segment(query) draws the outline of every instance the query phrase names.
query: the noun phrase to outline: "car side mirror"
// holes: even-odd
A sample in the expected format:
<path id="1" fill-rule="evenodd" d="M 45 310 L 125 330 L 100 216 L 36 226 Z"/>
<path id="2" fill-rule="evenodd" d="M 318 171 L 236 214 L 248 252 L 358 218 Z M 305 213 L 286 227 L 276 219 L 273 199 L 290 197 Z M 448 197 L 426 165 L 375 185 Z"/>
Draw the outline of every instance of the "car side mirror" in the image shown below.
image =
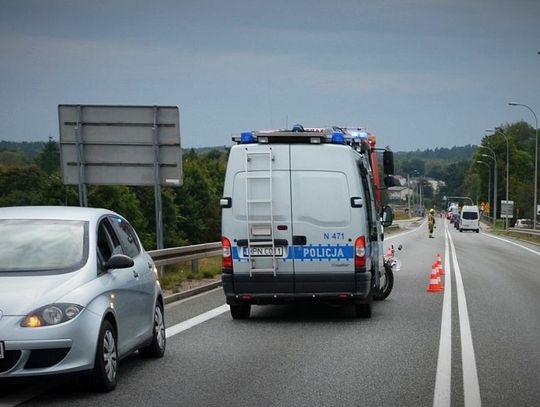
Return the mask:
<path id="1" fill-rule="evenodd" d="M 110 269 L 120 269 L 129 268 L 134 266 L 134 262 L 132 258 L 123 254 L 116 254 L 112 256 L 111 256 L 109 260 L 105 263 L 105 269 L 109 270 Z"/>
<path id="2" fill-rule="evenodd" d="M 391 225 L 393 221 L 393 212 L 391 207 L 387 205 L 383 209 L 381 215 L 381 223 L 383 227 L 387 227 Z"/>

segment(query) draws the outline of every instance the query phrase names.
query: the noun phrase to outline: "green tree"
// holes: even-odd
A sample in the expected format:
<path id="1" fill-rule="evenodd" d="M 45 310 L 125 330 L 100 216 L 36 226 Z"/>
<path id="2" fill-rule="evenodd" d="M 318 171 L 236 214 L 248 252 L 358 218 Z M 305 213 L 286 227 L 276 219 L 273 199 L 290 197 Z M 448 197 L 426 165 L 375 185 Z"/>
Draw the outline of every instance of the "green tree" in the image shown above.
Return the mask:
<path id="1" fill-rule="evenodd" d="M 509 172 L 509 199 L 514 201 L 514 208 L 520 211 L 520 216 L 527 217 L 533 217 L 534 154 L 535 133 L 534 128 L 525 122 L 518 122 L 516 123 L 503 125 L 498 128 L 505 134 L 509 142 L 509 155 L 510 159 Z M 487 146 L 494 150 L 497 160 L 497 175 L 498 179 L 497 192 L 498 200 L 505 199 L 506 193 L 506 141 L 498 132 L 483 137 L 481 145 Z M 479 195 L 487 198 L 489 176 L 484 166 L 475 165 L 476 161 L 480 160 L 489 164 L 491 173 L 491 190 L 493 195 L 493 160 L 482 155 L 485 154 L 491 157 L 491 153 L 486 149 L 480 148 L 474 156 L 468 174 L 476 173 L 480 180 Z"/>
<path id="2" fill-rule="evenodd" d="M 0 166 L 0 206 L 11 206 L 38 205 L 42 203 L 41 194 L 42 183 L 44 175 L 38 167 L 33 165 L 28 166 L 14 167 L 8 167 Z"/>
<path id="3" fill-rule="evenodd" d="M 184 182 L 182 187 L 178 189 L 175 201 L 179 209 L 179 218 L 180 228 L 192 244 L 219 240 L 220 232 L 220 209 L 218 196 L 222 193 L 216 191 L 216 186 L 212 179 L 209 172 L 204 163 L 204 159 L 193 154 L 188 153 L 185 157 L 183 166 L 184 172 Z"/>
<path id="4" fill-rule="evenodd" d="M 21 166 L 27 165 L 31 162 L 27 158 L 21 151 L 2 149 L 0 152 L 0 163 L 6 167 Z"/>
<path id="5" fill-rule="evenodd" d="M 50 137 L 48 141 L 44 146 L 41 152 L 35 157 L 35 162 L 45 173 L 49 174 L 60 171 L 60 152 L 59 148 L 58 143 Z"/>

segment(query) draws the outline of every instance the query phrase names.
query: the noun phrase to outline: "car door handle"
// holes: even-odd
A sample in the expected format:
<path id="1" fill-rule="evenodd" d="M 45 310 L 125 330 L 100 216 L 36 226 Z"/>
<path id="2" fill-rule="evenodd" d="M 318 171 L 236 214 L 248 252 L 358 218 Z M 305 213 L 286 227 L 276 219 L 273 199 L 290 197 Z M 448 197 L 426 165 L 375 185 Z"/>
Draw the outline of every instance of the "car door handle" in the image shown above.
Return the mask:
<path id="1" fill-rule="evenodd" d="M 134 269 L 133 273 L 133 277 L 137 279 L 139 278 L 139 275 Z"/>
<path id="2" fill-rule="evenodd" d="M 292 238 L 293 245 L 298 245 L 302 246 L 307 244 L 307 241 L 306 236 L 296 235 Z"/>

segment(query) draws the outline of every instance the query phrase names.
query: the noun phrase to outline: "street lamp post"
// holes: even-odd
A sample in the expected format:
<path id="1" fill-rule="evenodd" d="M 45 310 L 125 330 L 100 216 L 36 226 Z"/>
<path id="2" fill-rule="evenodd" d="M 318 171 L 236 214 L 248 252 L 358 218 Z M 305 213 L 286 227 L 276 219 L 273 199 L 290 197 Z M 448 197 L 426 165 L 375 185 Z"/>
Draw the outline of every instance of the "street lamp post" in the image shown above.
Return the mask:
<path id="1" fill-rule="evenodd" d="M 509 194 L 509 141 L 506 135 L 501 129 L 497 128 L 493 129 L 489 129 L 485 131 L 490 132 L 492 132 L 501 134 L 504 138 L 506 142 L 506 201 L 508 206 Z M 508 229 L 509 225 L 509 219 L 508 214 L 507 214 L 505 222 L 505 229 Z"/>
<path id="2" fill-rule="evenodd" d="M 408 207 L 408 211 L 409 219 L 411 216 L 410 197 L 410 175 L 411 175 L 418 172 L 417 170 L 413 170 L 413 171 L 407 174 L 407 189 L 408 187 L 407 194 Z"/>
<path id="3" fill-rule="evenodd" d="M 495 154 L 494 150 L 489 147 L 481 145 L 480 144 L 479 148 L 484 148 L 489 150 L 492 154 L 493 155 L 482 154 L 483 157 L 487 157 L 492 159 L 494 162 L 494 197 L 493 202 L 494 200 L 493 209 L 494 207 L 493 214 L 493 222 L 494 228 L 496 227 L 497 211 L 497 184 L 498 174 L 496 154 Z"/>
<path id="4" fill-rule="evenodd" d="M 490 210 L 491 210 L 491 168 L 489 164 L 483 161 L 478 160 L 476 163 L 482 164 L 486 166 L 488 169 L 488 202 Z"/>
<path id="5" fill-rule="evenodd" d="M 535 119 L 535 160 L 534 183 L 534 193 L 533 214 L 533 228 L 536 229 L 537 220 L 537 195 L 538 173 L 538 120 L 536 115 L 534 111 L 528 106 L 524 104 L 510 102 L 509 105 L 512 106 L 520 106 L 525 108 L 529 110 L 533 115 Z"/>

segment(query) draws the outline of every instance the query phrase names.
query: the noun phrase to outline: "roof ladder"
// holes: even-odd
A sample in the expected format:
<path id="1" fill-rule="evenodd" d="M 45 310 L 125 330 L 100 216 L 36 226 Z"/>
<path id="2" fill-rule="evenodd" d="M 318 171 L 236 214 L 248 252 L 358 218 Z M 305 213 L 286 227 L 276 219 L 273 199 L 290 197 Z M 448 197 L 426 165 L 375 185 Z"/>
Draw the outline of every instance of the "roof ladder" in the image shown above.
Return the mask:
<path id="1" fill-rule="evenodd" d="M 266 150 L 258 150 L 256 151 L 245 149 L 245 173 L 247 232 L 247 254 L 249 262 L 250 278 L 254 272 L 272 272 L 275 278 L 277 267 L 275 242 L 274 237 L 274 229 L 272 183 L 272 164 L 274 160 L 271 147 Z M 268 268 L 258 268 L 254 267 L 256 261 L 252 257 L 252 250 L 263 245 L 268 245 L 266 242 L 262 243 L 257 241 L 253 241 L 252 235 L 253 225 L 258 225 L 264 227 L 269 227 L 270 231 L 269 237 L 271 242 L 271 253 L 272 265 Z"/>

